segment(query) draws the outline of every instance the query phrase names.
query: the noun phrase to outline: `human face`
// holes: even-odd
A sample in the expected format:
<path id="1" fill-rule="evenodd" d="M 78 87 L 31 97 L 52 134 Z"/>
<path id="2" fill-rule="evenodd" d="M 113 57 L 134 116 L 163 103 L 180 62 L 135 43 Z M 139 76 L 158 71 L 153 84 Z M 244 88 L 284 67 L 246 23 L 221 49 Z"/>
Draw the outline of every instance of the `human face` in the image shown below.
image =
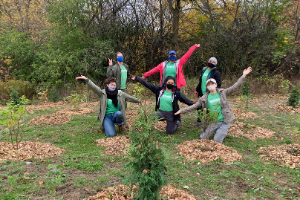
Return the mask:
<path id="1" fill-rule="evenodd" d="M 123 54 L 121 53 L 117 53 L 117 59 L 119 57 L 123 57 Z"/>
<path id="2" fill-rule="evenodd" d="M 213 63 L 211 64 L 216 65 L 215 61 L 213 60 L 209 60 L 209 63 Z"/>
<path id="3" fill-rule="evenodd" d="M 111 82 L 110 84 L 106 84 L 107 88 L 109 86 L 116 86 L 116 82 Z"/>
<path id="4" fill-rule="evenodd" d="M 174 85 L 174 80 L 170 79 L 165 83 L 168 84 Z"/>

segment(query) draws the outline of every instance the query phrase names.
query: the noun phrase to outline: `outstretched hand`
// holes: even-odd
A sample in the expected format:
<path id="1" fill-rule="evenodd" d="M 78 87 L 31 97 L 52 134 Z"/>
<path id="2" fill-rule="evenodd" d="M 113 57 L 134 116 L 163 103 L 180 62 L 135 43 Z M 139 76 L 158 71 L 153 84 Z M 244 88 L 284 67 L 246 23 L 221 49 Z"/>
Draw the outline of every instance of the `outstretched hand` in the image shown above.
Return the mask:
<path id="1" fill-rule="evenodd" d="M 180 114 L 180 110 L 178 111 L 173 115 L 177 115 Z"/>
<path id="2" fill-rule="evenodd" d="M 134 80 L 135 80 L 136 76 L 132 76 L 131 79 Z"/>
<path id="3" fill-rule="evenodd" d="M 112 59 L 109 59 L 108 57 L 109 62 L 109 66 L 113 65 Z"/>
<path id="4" fill-rule="evenodd" d="M 78 77 L 75 78 L 77 79 L 81 79 L 85 80 L 88 79 L 84 76 L 82 75 Z"/>
<path id="5" fill-rule="evenodd" d="M 249 66 L 248 68 L 243 71 L 243 76 L 246 77 L 252 70 L 253 69 Z"/>
<path id="6" fill-rule="evenodd" d="M 200 47 L 200 44 L 195 44 L 199 47 Z"/>

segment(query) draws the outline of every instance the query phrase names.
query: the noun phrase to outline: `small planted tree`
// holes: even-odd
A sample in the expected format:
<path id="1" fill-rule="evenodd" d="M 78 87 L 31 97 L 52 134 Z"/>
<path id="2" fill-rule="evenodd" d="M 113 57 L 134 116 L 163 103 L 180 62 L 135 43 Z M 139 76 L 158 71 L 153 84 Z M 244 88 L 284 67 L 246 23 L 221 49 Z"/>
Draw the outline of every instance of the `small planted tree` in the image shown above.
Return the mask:
<path id="1" fill-rule="evenodd" d="M 74 93 L 67 97 L 67 100 L 70 101 L 73 107 L 73 109 L 78 110 L 79 110 L 79 104 L 84 102 L 86 98 L 86 95 L 76 94 L 78 93 Z"/>
<path id="2" fill-rule="evenodd" d="M 11 102 L 15 105 L 16 105 L 20 104 L 20 100 L 19 93 L 15 90 L 13 90 L 10 95 L 10 102 Z"/>
<path id="3" fill-rule="evenodd" d="M 209 110 L 205 108 L 202 110 L 198 110 L 197 113 L 199 118 L 202 123 L 202 128 L 204 133 L 206 129 L 206 128 L 210 128 L 210 126 L 214 125 L 217 121 L 217 119 L 219 115 L 219 113 L 213 110 Z M 211 130 L 208 130 L 208 134 L 210 131 Z M 210 138 L 205 138 L 208 139 Z"/>
<path id="4" fill-rule="evenodd" d="M 158 141 L 160 136 L 154 128 L 154 123 L 157 121 L 153 115 L 147 115 L 145 107 L 140 111 L 132 127 L 132 130 L 130 134 L 130 139 L 133 144 L 129 148 L 130 161 L 126 164 L 126 168 L 130 170 L 133 173 L 127 177 L 126 176 L 125 182 L 130 183 L 132 189 L 135 184 L 137 186 L 137 190 L 135 194 L 135 199 L 140 199 L 155 200 L 159 198 L 159 193 L 162 187 L 162 186 L 166 184 L 166 180 L 164 175 L 166 167 L 165 163 L 165 159 L 163 151 L 159 147 Z"/>
<path id="5" fill-rule="evenodd" d="M 22 117 L 26 110 L 26 109 L 25 105 L 28 103 L 28 99 L 23 95 L 20 100 L 20 103 L 16 105 L 13 101 L 7 103 L 7 108 L 1 110 L 0 113 L 0 124 L 3 125 L 8 128 L 11 141 L 12 144 L 14 149 L 19 149 L 19 143 L 22 137 L 22 135 L 20 131 L 20 122 Z"/>
<path id="6" fill-rule="evenodd" d="M 243 102 L 246 102 L 245 107 L 245 109 L 248 109 L 249 107 L 249 99 L 251 98 L 250 94 L 250 90 L 249 83 L 247 82 L 245 82 L 242 88 L 242 96 L 241 98 Z"/>
<path id="7" fill-rule="evenodd" d="M 297 87 L 293 87 L 295 88 L 291 91 L 287 104 L 289 105 L 287 106 L 291 106 L 295 108 L 296 107 L 299 105 L 300 93 L 298 88 Z"/>
<path id="8" fill-rule="evenodd" d="M 51 101 L 55 103 L 56 101 L 57 103 L 58 99 L 57 90 L 54 88 L 53 87 L 50 91 L 50 97 Z"/>

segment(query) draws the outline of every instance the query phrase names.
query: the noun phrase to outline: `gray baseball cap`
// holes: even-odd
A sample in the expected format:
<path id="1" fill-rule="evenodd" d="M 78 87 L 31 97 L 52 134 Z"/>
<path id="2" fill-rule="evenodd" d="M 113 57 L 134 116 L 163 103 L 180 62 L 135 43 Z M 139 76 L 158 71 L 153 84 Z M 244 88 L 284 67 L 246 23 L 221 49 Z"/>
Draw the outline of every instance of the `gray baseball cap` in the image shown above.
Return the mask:
<path id="1" fill-rule="evenodd" d="M 211 78 L 206 81 L 206 85 L 210 82 L 212 82 L 216 84 L 217 84 L 216 80 L 212 78 Z"/>

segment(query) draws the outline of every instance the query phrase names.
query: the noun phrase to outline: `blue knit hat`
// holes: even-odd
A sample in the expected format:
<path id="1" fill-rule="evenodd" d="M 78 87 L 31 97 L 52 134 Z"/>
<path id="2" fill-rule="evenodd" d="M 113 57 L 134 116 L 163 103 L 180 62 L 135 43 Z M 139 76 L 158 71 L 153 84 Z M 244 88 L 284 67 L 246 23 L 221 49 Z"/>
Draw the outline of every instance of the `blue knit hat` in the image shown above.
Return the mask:
<path id="1" fill-rule="evenodd" d="M 216 63 L 214 64 L 217 65 L 217 59 L 215 57 L 211 57 L 208 62 L 211 60 L 212 60 Z"/>

